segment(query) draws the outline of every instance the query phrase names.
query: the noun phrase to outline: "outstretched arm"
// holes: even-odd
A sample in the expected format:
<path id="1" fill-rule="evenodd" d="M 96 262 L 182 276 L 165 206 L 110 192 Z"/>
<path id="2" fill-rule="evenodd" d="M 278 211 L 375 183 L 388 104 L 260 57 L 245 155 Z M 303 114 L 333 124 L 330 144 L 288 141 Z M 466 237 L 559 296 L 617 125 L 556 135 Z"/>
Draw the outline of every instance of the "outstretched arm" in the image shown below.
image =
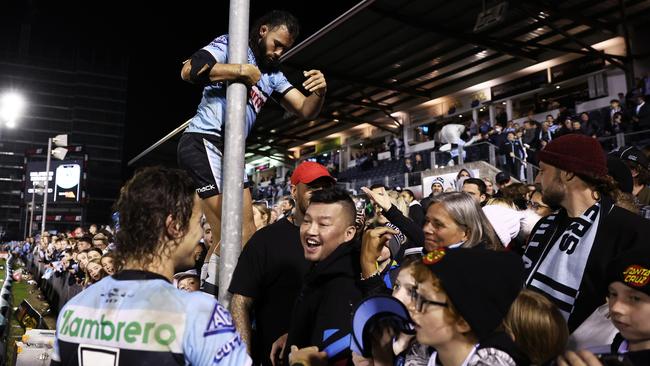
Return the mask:
<path id="1" fill-rule="evenodd" d="M 312 70 L 303 72 L 307 80 L 303 83 L 303 87 L 311 94 L 307 97 L 295 88 L 286 93 L 281 103 L 284 108 L 302 118 L 307 119 L 313 119 L 317 117 L 320 112 L 323 105 L 327 88 L 327 84 L 324 76 L 319 70 Z"/>

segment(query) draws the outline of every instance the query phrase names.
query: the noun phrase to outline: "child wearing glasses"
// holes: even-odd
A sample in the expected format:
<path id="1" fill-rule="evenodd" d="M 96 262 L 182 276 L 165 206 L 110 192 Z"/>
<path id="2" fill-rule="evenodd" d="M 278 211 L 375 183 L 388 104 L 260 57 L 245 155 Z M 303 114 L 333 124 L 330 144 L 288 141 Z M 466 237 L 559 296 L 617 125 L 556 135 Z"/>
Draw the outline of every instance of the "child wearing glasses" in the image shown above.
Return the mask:
<path id="1" fill-rule="evenodd" d="M 474 248 L 470 249 L 459 248 L 452 250 L 438 249 L 428 253 L 421 262 L 415 264 L 413 271 L 417 284 L 409 309 L 413 318 L 419 343 L 433 347 L 435 351 L 429 360 L 428 366 L 473 366 L 480 365 L 503 366 L 528 365 L 530 362 L 505 332 L 502 323 L 514 301 L 523 287 L 523 264 L 520 258 L 513 253 L 492 251 Z"/>

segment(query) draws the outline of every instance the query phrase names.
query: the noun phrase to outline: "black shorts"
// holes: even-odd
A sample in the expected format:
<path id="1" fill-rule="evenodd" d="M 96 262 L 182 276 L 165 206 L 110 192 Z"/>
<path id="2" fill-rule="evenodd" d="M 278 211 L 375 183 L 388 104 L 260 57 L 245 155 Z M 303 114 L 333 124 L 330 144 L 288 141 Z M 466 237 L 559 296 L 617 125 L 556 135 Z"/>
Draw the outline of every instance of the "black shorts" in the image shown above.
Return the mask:
<path id="1" fill-rule="evenodd" d="M 222 160 L 223 140 L 218 136 L 209 134 L 193 133 L 184 133 L 179 142 L 177 149 L 177 158 L 179 167 L 187 171 L 193 179 L 197 193 L 202 200 L 222 193 Z M 244 188 L 248 188 L 249 185 L 246 173 L 244 171 Z"/>

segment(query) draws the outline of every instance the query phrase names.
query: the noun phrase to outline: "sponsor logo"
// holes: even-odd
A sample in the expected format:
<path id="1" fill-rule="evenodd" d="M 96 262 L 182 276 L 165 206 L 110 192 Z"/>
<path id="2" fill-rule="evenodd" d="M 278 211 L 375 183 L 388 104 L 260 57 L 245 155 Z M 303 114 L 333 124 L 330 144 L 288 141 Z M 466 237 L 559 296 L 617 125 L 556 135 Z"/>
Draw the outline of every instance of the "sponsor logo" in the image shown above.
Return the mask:
<path id="1" fill-rule="evenodd" d="M 210 317 L 209 322 L 204 333 L 204 337 L 220 333 L 227 332 L 234 332 L 235 330 L 231 315 L 219 304 L 217 303 L 214 308 Z"/>
<path id="2" fill-rule="evenodd" d="M 623 279 L 624 283 L 634 287 L 642 287 L 646 285 L 650 282 L 650 269 L 645 268 L 639 265 L 631 265 L 624 270 L 623 275 Z"/>
<path id="3" fill-rule="evenodd" d="M 249 100 L 254 109 L 256 113 L 259 113 L 261 109 L 266 102 L 267 98 L 263 93 L 257 86 L 258 85 L 254 85 L 250 90 L 249 96 Z"/>
<path id="4" fill-rule="evenodd" d="M 200 188 L 197 188 L 196 191 L 197 193 L 201 193 L 216 189 L 215 185 L 211 184 L 208 185 Z"/>
<path id="5" fill-rule="evenodd" d="M 105 298 L 105 302 L 108 303 L 116 303 L 121 299 L 127 297 L 131 298 L 134 296 L 132 293 L 122 292 L 117 288 L 112 288 L 112 289 L 108 291 L 105 293 L 100 294 L 100 297 Z"/>
<path id="6" fill-rule="evenodd" d="M 59 328 L 59 336 L 64 336 L 84 338 L 94 340 L 110 342 L 125 342 L 128 344 L 132 344 L 136 343 L 140 345 L 152 344 L 167 347 L 175 341 L 177 336 L 175 328 L 172 324 L 165 323 L 130 321 L 122 321 L 114 322 L 108 319 L 103 314 L 98 318 L 87 318 L 75 315 L 75 310 L 69 309 L 64 312 L 62 317 L 63 323 Z"/>
<path id="7" fill-rule="evenodd" d="M 238 333 L 236 335 L 218 350 L 213 360 L 213 364 L 217 364 L 235 350 L 239 346 L 241 345 L 241 339 Z"/>

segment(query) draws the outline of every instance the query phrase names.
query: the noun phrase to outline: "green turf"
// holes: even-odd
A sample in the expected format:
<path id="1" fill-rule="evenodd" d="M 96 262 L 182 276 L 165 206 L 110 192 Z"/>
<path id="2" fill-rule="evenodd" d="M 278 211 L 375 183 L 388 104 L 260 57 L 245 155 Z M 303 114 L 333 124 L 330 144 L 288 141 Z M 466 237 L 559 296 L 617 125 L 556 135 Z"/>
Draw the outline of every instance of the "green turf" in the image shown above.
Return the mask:
<path id="1" fill-rule="evenodd" d="M 15 318 L 13 313 L 12 313 L 9 324 L 10 328 L 9 335 L 7 339 L 7 365 L 13 365 L 13 358 L 15 357 L 13 345 L 13 341 L 20 338 L 25 333 L 25 329 L 21 326 Z M 24 300 L 29 294 L 28 286 L 25 281 L 18 282 L 14 281 L 12 287 L 12 305 L 14 308 Z M 13 270 L 16 270 L 20 268 L 15 263 Z"/>

